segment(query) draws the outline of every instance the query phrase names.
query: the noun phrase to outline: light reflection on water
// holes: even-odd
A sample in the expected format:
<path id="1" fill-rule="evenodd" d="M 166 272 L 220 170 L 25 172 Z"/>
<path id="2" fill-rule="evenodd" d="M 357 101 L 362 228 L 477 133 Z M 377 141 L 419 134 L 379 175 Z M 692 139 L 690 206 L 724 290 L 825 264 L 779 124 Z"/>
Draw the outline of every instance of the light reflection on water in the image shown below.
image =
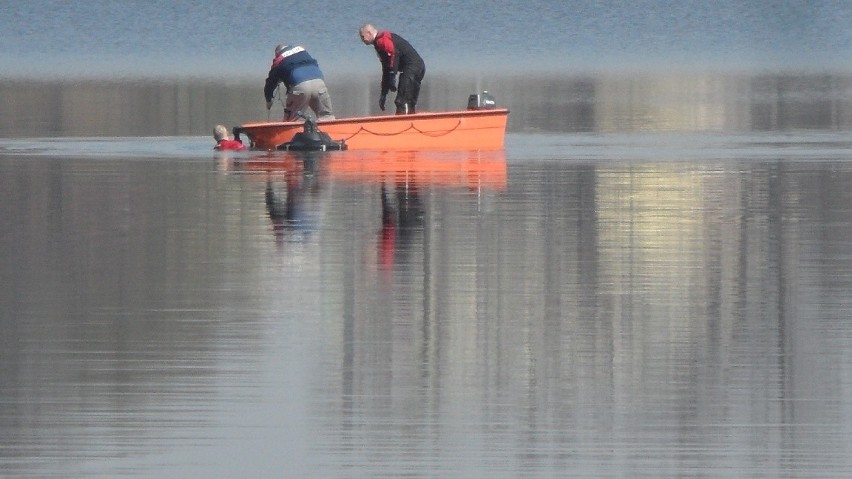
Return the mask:
<path id="1" fill-rule="evenodd" d="M 849 366 L 850 215 L 848 185 L 852 171 L 841 135 L 813 137 L 824 157 L 797 156 L 808 148 L 754 147 L 766 137 L 704 137 L 719 148 L 679 147 L 684 159 L 619 159 L 624 136 L 576 136 L 564 161 L 526 159 L 517 147 L 504 154 L 384 154 L 336 152 L 320 159 L 264 153 L 139 161 L 7 154 L 0 158 L 2 274 L 0 464 L 15 477 L 207 476 L 531 477 L 574 476 L 841 477 L 850 469 Z M 530 153 L 555 150 L 567 137 L 512 136 L 513 146 L 531 140 Z M 746 156 L 717 157 L 725 150 Z"/>

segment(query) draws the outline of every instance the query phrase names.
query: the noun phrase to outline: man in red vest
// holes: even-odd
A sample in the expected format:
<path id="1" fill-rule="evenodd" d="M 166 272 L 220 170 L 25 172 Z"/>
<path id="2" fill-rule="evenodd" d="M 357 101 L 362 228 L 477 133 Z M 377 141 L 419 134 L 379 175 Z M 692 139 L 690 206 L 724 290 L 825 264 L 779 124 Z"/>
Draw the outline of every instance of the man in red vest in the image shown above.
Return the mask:
<path id="1" fill-rule="evenodd" d="M 425 74 L 425 64 L 423 60 L 410 43 L 397 34 L 387 31 L 380 32 L 371 24 L 364 24 L 358 31 L 363 44 L 374 46 L 382 66 L 382 78 L 379 103 L 380 109 L 384 112 L 387 93 L 396 90 L 397 94 L 394 101 L 397 114 L 406 114 L 415 113 L 421 82 Z M 398 85 L 396 80 L 397 72 L 399 76 Z"/>

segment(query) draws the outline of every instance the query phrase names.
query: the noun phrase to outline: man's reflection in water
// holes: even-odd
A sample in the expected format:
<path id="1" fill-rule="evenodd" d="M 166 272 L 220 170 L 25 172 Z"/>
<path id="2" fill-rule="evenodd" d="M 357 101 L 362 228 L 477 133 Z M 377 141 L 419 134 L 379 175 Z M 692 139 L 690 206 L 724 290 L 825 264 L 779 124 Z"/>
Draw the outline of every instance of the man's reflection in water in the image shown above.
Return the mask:
<path id="1" fill-rule="evenodd" d="M 317 205 L 313 202 L 320 190 L 317 176 L 318 166 L 318 154 L 305 152 L 300 154 L 300 158 L 294 163 L 297 167 L 278 172 L 268 172 L 265 196 L 265 202 L 272 225 L 276 243 L 279 247 L 286 241 L 304 242 L 317 229 L 319 212 L 315 210 Z"/>
<path id="2" fill-rule="evenodd" d="M 414 236 L 418 231 L 422 231 L 423 215 L 423 208 L 417 185 L 413 182 L 392 178 L 381 183 L 382 227 L 379 239 L 379 259 L 381 268 L 385 271 L 391 271 L 398 255 L 404 252 Z"/>

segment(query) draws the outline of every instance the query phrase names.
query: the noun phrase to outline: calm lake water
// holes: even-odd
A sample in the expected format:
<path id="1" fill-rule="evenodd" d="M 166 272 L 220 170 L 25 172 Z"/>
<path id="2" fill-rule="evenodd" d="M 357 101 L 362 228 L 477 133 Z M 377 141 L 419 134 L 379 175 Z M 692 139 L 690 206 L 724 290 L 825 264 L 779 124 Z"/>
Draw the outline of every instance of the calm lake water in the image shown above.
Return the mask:
<path id="1" fill-rule="evenodd" d="M 393 2 L 324 2 L 286 7 L 266 0 L 231 6 L 152 1 L 140 3 L 37 1 L 5 3 L 0 26 L 10 44 L 0 58 L 0 476 L 22 478 L 470 477 L 841 478 L 852 472 L 852 143 L 852 76 L 849 72 L 852 7 L 846 2 L 675 2 L 635 2 L 603 8 L 596 2 L 421 3 L 402 10 Z M 504 152 L 213 153 L 212 127 L 267 119 L 261 92 L 272 46 L 291 37 L 307 44 L 324 67 L 338 117 L 377 113 L 378 61 L 354 34 L 366 19 L 399 31 L 424 53 L 429 68 L 421 96 L 423 111 L 462 108 L 469 94 L 488 89 L 511 113 Z M 319 8 L 326 23 L 291 35 L 288 17 L 313 18 Z"/>
<path id="2" fill-rule="evenodd" d="M 813 132 L 796 134 L 509 134 L 505 153 L 396 153 L 330 152 L 319 158 L 257 152 L 230 156 L 213 155 L 209 138 L 183 137 L 155 139 L 10 141 L 0 160 L 0 338 L 0 388 L 0 468 L 12 477 L 841 477 L 852 471 L 852 361 L 849 316 L 852 281 L 852 164 L 847 133 Z"/>

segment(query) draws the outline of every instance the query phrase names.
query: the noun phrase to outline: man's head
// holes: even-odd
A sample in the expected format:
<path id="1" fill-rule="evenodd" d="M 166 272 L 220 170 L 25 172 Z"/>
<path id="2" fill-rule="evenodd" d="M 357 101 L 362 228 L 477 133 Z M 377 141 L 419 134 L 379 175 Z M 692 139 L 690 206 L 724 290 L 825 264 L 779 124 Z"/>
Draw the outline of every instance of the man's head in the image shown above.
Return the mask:
<path id="1" fill-rule="evenodd" d="M 215 141 L 228 140 L 229 138 L 228 131 L 226 127 L 222 125 L 215 125 L 213 134 Z"/>
<path id="2" fill-rule="evenodd" d="M 369 45 L 374 42 L 378 32 L 376 28 L 371 24 L 368 23 L 361 26 L 359 30 L 359 35 L 362 41 L 365 45 Z"/>
<path id="3" fill-rule="evenodd" d="M 283 44 L 280 44 L 275 47 L 274 52 L 276 53 L 274 53 L 276 57 L 280 55 L 287 49 L 287 45 Z"/>

